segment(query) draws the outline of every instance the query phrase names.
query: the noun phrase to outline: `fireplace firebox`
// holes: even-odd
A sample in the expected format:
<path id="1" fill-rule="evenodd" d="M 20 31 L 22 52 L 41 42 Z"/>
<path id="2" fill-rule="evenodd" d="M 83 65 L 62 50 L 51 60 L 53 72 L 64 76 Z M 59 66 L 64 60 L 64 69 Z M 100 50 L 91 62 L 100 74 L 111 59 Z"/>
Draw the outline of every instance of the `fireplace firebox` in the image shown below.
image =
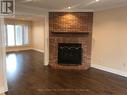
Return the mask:
<path id="1" fill-rule="evenodd" d="M 80 65 L 82 62 L 82 45 L 78 43 L 58 43 L 58 64 L 69 65 Z"/>

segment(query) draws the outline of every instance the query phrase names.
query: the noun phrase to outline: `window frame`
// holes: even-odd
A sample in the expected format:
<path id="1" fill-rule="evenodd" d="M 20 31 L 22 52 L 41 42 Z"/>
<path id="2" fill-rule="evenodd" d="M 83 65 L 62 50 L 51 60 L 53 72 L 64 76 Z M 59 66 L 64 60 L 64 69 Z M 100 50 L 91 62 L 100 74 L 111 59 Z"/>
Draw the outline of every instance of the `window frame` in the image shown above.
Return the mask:
<path id="1" fill-rule="evenodd" d="M 30 38 L 31 33 L 30 35 L 31 28 L 32 27 L 28 24 L 5 24 L 6 36 L 6 42 L 5 40 L 6 44 L 5 42 L 6 47 L 10 48 L 9 47 L 11 48 L 12 47 L 19 47 L 30 46 L 31 43 Z M 28 44 L 24 44 L 24 32 L 22 32 L 22 36 L 23 34 L 22 39 L 22 45 L 16 45 L 16 30 L 15 26 L 17 25 L 21 25 L 22 27 L 22 28 L 24 31 L 23 27 L 26 25 L 28 26 Z M 14 25 L 14 46 L 9 46 L 8 43 L 8 36 L 7 25 Z"/>

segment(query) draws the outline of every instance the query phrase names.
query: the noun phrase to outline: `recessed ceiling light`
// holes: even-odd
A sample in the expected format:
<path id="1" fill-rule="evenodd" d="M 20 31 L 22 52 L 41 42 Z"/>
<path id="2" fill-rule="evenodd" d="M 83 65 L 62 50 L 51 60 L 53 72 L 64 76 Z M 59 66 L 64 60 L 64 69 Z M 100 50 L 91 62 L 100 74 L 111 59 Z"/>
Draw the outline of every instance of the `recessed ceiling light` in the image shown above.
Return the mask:
<path id="1" fill-rule="evenodd" d="M 69 9 L 71 9 L 70 5 L 68 8 Z"/>
<path id="2" fill-rule="evenodd" d="M 34 0 L 24 0 L 27 2 L 32 2 Z"/>
<path id="3" fill-rule="evenodd" d="M 96 0 L 96 2 L 99 2 L 101 0 Z"/>

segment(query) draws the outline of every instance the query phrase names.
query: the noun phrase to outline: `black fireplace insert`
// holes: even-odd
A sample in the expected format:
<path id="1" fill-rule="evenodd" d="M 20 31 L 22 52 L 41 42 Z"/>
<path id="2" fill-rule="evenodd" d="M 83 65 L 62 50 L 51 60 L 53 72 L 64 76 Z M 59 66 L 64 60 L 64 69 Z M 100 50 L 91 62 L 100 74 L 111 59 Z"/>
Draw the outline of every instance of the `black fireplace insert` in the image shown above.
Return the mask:
<path id="1" fill-rule="evenodd" d="M 63 64 L 68 65 L 80 65 L 82 62 L 82 45 L 78 43 L 59 43 L 58 46 L 58 64 L 62 64 L 65 65 Z"/>

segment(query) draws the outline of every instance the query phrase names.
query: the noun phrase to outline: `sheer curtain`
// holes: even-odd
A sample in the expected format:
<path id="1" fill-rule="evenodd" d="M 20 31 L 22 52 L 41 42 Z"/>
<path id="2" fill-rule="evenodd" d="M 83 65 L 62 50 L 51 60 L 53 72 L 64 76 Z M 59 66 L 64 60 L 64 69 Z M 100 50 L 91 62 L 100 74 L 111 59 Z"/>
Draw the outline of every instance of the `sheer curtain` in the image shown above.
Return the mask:
<path id="1" fill-rule="evenodd" d="M 7 91 L 7 85 L 6 72 L 6 59 L 5 46 L 5 33 L 4 29 L 5 31 L 4 24 L 4 19 L 2 18 L 0 18 L 0 92 L 4 92 Z"/>

